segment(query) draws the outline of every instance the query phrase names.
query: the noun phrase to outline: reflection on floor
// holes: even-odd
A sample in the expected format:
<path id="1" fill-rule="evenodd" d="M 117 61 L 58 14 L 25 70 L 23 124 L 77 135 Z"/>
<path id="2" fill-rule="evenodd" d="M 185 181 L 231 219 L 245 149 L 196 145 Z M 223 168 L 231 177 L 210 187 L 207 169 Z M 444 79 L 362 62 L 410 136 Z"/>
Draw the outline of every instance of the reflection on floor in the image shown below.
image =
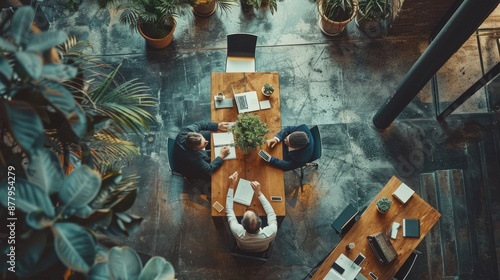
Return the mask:
<path id="1" fill-rule="evenodd" d="M 141 174 L 141 186 L 137 201 L 131 212 L 145 218 L 138 234 L 121 241 L 142 253 L 163 256 L 174 265 L 178 279 L 302 279 L 340 240 L 329 225 L 349 202 L 359 208 L 366 206 L 392 176 L 397 176 L 418 193 L 436 193 L 435 205 L 443 215 L 439 223 L 417 248 L 422 253 L 409 279 L 498 279 L 495 245 L 495 226 L 497 222 L 499 175 L 497 144 L 500 137 L 495 115 L 478 111 L 484 109 L 484 98 L 475 96 L 464 108 L 469 115 L 456 114 L 440 125 L 435 118 L 431 82 L 426 86 L 388 129 L 381 131 L 372 126 L 372 117 L 390 96 L 401 79 L 427 46 L 427 38 L 368 38 L 351 23 L 339 37 L 325 37 L 318 28 L 316 6 L 313 0 L 278 1 L 278 12 L 273 15 L 265 9 L 244 13 L 236 6 L 226 16 L 218 12 L 208 18 L 185 16 L 179 19 L 173 44 L 166 49 L 156 50 L 146 47 L 143 39 L 117 23 L 117 14 L 107 9 L 98 9 L 95 1 L 83 1 L 78 12 L 70 13 L 48 0 L 43 7 L 53 29 L 63 30 L 93 44 L 96 56 L 113 65 L 123 64 L 122 73 L 127 79 L 137 78 L 148 84 L 159 100 L 156 115 L 160 125 L 153 128 L 154 141 L 135 139 L 143 154 L 126 171 Z M 257 71 L 277 71 L 280 75 L 283 125 L 319 125 L 323 140 L 323 155 L 319 161 L 319 169 L 306 172 L 304 192 L 298 191 L 299 178 L 295 172 L 286 172 L 285 179 L 287 216 L 280 227 L 271 258 L 267 263 L 261 264 L 235 259 L 230 255 L 227 236 L 215 228 L 210 216 L 210 205 L 203 193 L 203 187 L 186 185 L 181 178 L 170 174 L 166 157 L 166 138 L 175 136 L 181 126 L 200 120 L 210 120 L 209 96 L 210 72 L 224 72 L 226 49 L 226 34 L 246 31 L 258 35 Z M 481 77 L 475 39 L 471 38 L 469 46 L 461 49 L 439 72 L 436 79 L 441 101 L 448 102 Z M 499 54 L 492 47 L 487 63 L 495 64 Z"/>

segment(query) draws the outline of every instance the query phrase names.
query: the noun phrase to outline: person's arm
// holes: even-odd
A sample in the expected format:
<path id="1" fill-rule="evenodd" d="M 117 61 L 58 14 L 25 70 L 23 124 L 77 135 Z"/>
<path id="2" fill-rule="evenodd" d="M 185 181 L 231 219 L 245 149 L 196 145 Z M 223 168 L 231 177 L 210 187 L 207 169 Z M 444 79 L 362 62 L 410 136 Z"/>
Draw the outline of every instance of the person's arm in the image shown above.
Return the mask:
<path id="1" fill-rule="evenodd" d="M 292 170 L 303 166 L 308 162 L 303 162 L 289 161 L 281 160 L 275 157 L 271 157 L 270 161 L 268 162 L 272 165 L 278 168 L 284 170 L 282 171 L 287 171 Z"/>
<path id="2" fill-rule="evenodd" d="M 238 180 L 238 174 L 239 173 L 235 172 L 229 177 L 228 184 L 228 190 L 226 200 L 226 213 L 228 220 L 229 225 L 231 232 L 235 235 L 240 236 L 244 230 L 243 226 L 238 222 L 233 209 L 233 199 L 234 189 Z"/>
<path id="3" fill-rule="evenodd" d="M 252 183 L 252 185 L 261 203 L 262 204 L 267 216 L 268 221 L 268 225 L 264 228 L 262 229 L 262 233 L 264 233 L 267 237 L 271 237 L 272 235 L 277 233 L 278 227 L 277 221 L 277 217 L 271 205 L 267 199 L 264 195 L 260 190 L 260 185 L 258 186 L 258 190 L 254 187 L 254 183 Z"/>
<path id="4" fill-rule="evenodd" d="M 202 159 L 192 163 L 197 165 L 194 167 L 209 175 L 213 174 L 224 162 L 224 159 L 217 155 L 211 163 L 209 156 L 203 155 L 203 159 Z"/>

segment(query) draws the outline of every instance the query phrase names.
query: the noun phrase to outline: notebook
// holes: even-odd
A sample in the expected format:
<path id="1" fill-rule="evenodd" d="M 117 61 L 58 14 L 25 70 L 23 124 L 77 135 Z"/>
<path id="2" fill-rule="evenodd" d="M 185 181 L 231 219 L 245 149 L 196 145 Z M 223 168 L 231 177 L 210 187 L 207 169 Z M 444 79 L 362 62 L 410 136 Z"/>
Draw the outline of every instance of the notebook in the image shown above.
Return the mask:
<path id="1" fill-rule="evenodd" d="M 234 145 L 234 136 L 232 132 L 220 132 L 218 133 L 212 133 L 213 140 L 214 146 L 214 156 L 216 156 L 220 155 L 220 152 L 223 147 L 228 147 L 230 150 L 230 154 L 223 160 L 236 159 L 236 151 Z"/>
<path id="2" fill-rule="evenodd" d="M 251 202 L 254 195 L 254 191 L 249 180 L 247 180 L 240 178 L 234 195 L 233 201 L 244 205 L 249 206 L 251 205 Z"/>
<path id="3" fill-rule="evenodd" d="M 420 223 L 419 219 L 403 219 L 403 237 L 414 237 L 419 238 L 420 236 Z"/>
<path id="4" fill-rule="evenodd" d="M 406 184 L 402 183 L 401 184 L 396 190 L 393 194 L 393 196 L 397 198 L 403 204 L 407 202 L 415 192 L 409 187 Z"/>
<path id="5" fill-rule="evenodd" d="M 228 108 L 232 108 L 233 106 L 233 98 L 224 98 L 223 100 L 219 101 L 215 100 L 214 103 L 215 108 L 217 109 Z"/>
<path id="6" fill-rule="evenodd" d="M 239 114 L 240 113 L 244 113 L 249 112 L 256 111 L 260 110 L 259 100 L 258 99 L 256 91 L 249 91 L 251 92 L 238 93 L 234 93 L 234 99 L 235 99 Z"/>

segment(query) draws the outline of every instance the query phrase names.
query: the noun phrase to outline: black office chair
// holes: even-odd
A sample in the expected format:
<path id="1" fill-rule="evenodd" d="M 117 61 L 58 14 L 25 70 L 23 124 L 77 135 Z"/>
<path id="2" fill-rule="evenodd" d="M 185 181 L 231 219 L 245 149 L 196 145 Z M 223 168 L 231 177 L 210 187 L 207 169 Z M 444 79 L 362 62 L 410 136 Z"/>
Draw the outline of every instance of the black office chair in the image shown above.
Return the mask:
<path id="1" fill-rule="evenodd" d="M 410 255 L 393 277 L 392 280 L 404 280 L 407 278 L 411 271 L 413 267 L 420 252 L 419 252 L 415 250 Z"/>
<path id="2" fill-rule="evenodd" d="M 322 155 L 322 143 L 320 134 L 318 126 L 314 126 L 310 128 L 310 129 L 314 142 L 314 147 L 313 152 L 311 158 L 308 163 L 304 166 L 301 167 L 300 172 L 300 185 L 302 193 L 303 191 L 303 181 L 305 168 L 309 167 L 313 167 L 318 168 L 318 164 L 314 162 L 315 160 L 319 159 Z"/>
<path id="3" fill-rule="evenodd" d="M 169 168 L 172 173 L 173 174 L 182 177 L 187 183 L 192 184 L 196 183 L 198 181 L 195 179 L 190 179 L 185 176 L 181 173 L 176 165 L 173 154 L 174 153 L 175 139 L 169 137 L 167 140 L 167 157 L 169 165 Z"/>
<path id="4" fill-rule="evenodd" d="M 274 245 L 274 240 L 270 242 L 268 249 L 262 252 L 247 252 L 242 250 L 238 247 L 237 242 L 236 242 L 233 237 L 233 243 L 231 251 L 231 255 L 235 257 L 242 258 L 250 259 L 262 262 L 267 262 L 267 261 L 270 257 L 272 253 Z"/>
<path id="5" fill-rule="evenodd" d="M 227 49 L 226 68 L 226 72 L 255 72 L 255 55 L 257 39 L 257 36 L 252 34 L 241 33 L 239 34 L 227 34 Z"/>
<path id="6" fill-rule="evenodd" d="M 354 224 L 359 216 L 359 212 L 357 208 L 350 204 L 347 205 L 347 206 L 337 218 L 333 221 L 331 225 L 332 227 L 338 235 L 342 238 L 350 229 Z"/>

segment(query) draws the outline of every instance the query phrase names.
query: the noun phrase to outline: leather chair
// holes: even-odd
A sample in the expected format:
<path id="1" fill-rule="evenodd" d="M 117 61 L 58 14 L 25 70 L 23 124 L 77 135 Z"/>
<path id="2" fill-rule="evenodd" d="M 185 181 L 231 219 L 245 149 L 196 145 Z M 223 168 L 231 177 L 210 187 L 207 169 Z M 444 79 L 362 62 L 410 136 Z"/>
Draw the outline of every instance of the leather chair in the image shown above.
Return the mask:
<path id="1" fill-rule="evenodd" d="M 333 221 L 331 225 L 332 227 L 338 235 L 342 238 L 350 229 L 354 224 L 359 213 L 359 211 L 353 205 L 349 204 L 346 207 L 337 218 Z"/>
<path id="2" fill-rule="evenodd" d="M 272 253 L 274 245 L 274 240 L 270 242 L 268 249 L 262 252 L 247 252 L 242 250 L 238 247 L 237 242 L 236 242 L 233 237 L 233 243 L 231 251 L 231 255 L 235 257 L 242 258 L 250 259 L 262 262 L 267 262 L 267 261 L 270 257 Z"/>
<path id="3" fill-rule="evenodd" d="M 237 34 L 227 34 L 227 49 L 226 68 L 226 72 L 255 72 L 255 56 L 257 37 L 256 35 L 243 33 Z"/>
<path id="4" fill-rule="evenodd" d="M 419 252 L 415 250 L 410 255 L 393 277 L 393 279 L 391 280 L 403 280 L 407 278 L 411 271 L 414 265 L 419 254 Z"/>
<path id="5" fill-rule="evenodd" d="M 167 157 L 169 165 L 169 169 L 172 173 L 173 174 L 184 178 L 184 179 L 187 183 L 192 184 L 196 183 L 197 179 L 189 179 L 186 177 L 181 173 L 176 165 L 173 154 L 174 153 L 175 139 L 169 137 L 167 140 Z"/>

